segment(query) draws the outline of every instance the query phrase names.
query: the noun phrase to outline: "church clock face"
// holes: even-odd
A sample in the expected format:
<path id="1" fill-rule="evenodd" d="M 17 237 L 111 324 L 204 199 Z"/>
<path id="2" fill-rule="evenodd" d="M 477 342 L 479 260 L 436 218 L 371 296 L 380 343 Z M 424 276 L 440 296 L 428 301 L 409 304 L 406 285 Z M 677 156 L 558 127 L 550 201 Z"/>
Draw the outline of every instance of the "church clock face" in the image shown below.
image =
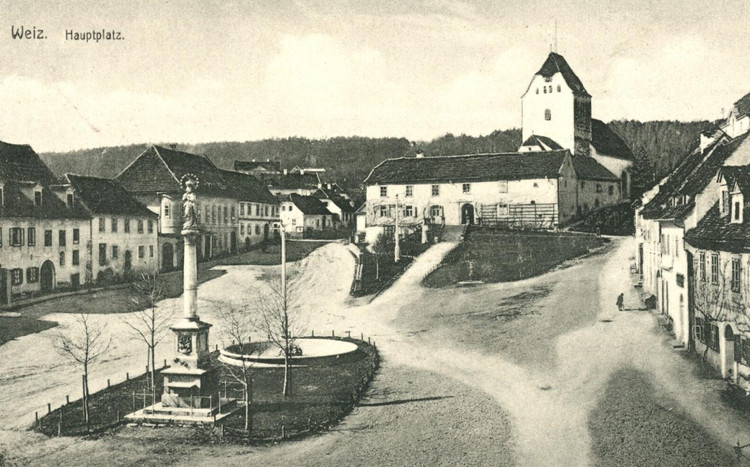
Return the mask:
<path id="1" fill-rule="evenodd" d="M 178 336 L 178 352 L 185 354 L 190 354 L 192 351 L 192 336 L 188 334 L 182 334 Z"/>

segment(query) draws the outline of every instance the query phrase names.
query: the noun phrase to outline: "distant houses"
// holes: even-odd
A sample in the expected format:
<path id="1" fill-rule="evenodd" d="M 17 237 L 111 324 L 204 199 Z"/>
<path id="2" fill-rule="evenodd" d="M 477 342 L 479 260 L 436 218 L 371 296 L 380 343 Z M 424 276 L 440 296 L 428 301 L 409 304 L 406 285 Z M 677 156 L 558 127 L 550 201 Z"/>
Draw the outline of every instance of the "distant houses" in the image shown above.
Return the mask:
<path id="1" fill-rule="evenodd" d="M 330 230 L 337 228 L 338 218 L 326 206 L 322 201 L 315 197 L 300 195 L 293 193 L 288 195 L 280 195 L 279 198 L 281 202 L 281 220 L 287 231 L 292 235 L 298 237 L 306 237 L 311 236 L 313 232 L 317 231 Z"/>

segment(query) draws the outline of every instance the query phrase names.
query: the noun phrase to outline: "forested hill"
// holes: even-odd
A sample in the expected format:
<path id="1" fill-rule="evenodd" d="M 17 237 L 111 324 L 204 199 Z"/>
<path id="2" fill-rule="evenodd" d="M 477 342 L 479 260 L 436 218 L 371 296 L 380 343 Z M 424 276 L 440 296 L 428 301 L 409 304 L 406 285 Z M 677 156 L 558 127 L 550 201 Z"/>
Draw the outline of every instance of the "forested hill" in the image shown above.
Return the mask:
<path id="1" fill-rule="evenodd" d="M 280 160 L 283 167 L 306 166 L 318 166 L 326 168 L 330 178 L 350 189 L 357 189 L 372 168 L 386 158 L 412 155 L 420 148 L 429 156 L 515 151 L 521 144 L 521 130 L 511 129 L 476 137 L 464 135 L 455 136 L 450 133 L 429 142 L 415 143 L 403 138 L 338 137 L 326 139 L 312 139 L 297 137 L 241 142 L 220 142 L 191 145 L 177 144 L 177 149 L 189 152 L 206 154 L 220 168 L 232 168 L 235 160 Z M 651 122 L 615 121 L 609 124 L 632 148 L 639 159 L 639 171 L 663 176 L 697 144 L 699 132 L 708 126 L 709 122 L 655 121 Z M 68 172 L 107 177 L 114 177 L 147 148 L 147 144 L 90 149 L 61 153 L 42 153 L 41 157 L 57 176 Z"/>

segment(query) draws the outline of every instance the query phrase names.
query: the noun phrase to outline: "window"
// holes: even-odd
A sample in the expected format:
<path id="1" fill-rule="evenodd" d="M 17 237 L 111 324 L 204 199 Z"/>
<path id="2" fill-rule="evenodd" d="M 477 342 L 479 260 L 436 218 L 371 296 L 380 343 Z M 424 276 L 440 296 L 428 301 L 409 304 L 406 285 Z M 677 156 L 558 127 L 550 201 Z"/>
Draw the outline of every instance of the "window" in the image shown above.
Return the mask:
<path id="1" fill-rule="evenodd" d="M 697 317 L 695 319 L 694 331 L 694 335 L 695 339 L 703 343 L 705 342 L 704 329 L 704 324 L 702 319 Z"/>
<path id="2" fill-rule="evenodd" d="M 154 256 L 154 247 L 153 245 L 149 245 L 149 257 L 153 258 Z"/>
<path id="3" fill-rule="evenodd" d="M 379 189 L 380 193 L 380 197 L 386 197 L 387 195 L 387 187 L 385 186 L 381 186 Z"/>
<path id="4" fill-rule="evenodd" d="M 608 192 L 611 197 L 614 193 L 614 186 L 610 185 L 608 189 Z"/>
<path id="5" fill-rule="evenodd" d="M 737 200 L 734 204 L 734 213 L 733 211 L 734 216 L 734 220 L 739 221 L 740 219 L 740 204 Z"/>
<path id="6" fill-rule="evenodd" d="M 145 257 L 145 246 L 139 246 L 138 249 L 138 258 L 142 258 L 141 259 Z"/>
<path id="7" fill-rule="evenodd" d="M 73 194 L 68 193 L 66 198 L 67 202 L 67 206 L 68 208 L 72 208 L 74 203 L 74 198 Z"/>
<path id="8" fill-rule="evenodd" d="M 269 215 L 269 206 L 266 205 L 264 209 L 264 214 L 267 218 Z"/>
<path id="9" fill-rule="evenodd" d="M 379 217 L 387 217 L 388 215 L 388 206 L 382 205 L 383 206 L 379 206 Z"/>
<path id="10" fill-rule="evenodd" d="M 27 230 L 27 244 L 30 246 L 35 246 L 36 244 L 36 238 L 35 227 L 28 227 Z"/>
<path id="11" fill-rule="evenodd" d="M 66 246 L 66 230 L 59 230 L 59 246 Z"/>
<path id="12" fill-rule="evenodd" d="M 413 186 L 411 185 L 407 185 L 405 190 L 406 190 L 405 196 L 408 197 L 412 197 L 413 195 Z"/>
<path id="13" fill-rule="evenodd" d="M 432 189 L 431 190 L 432 196 L 439 196 L 440 194 L 440 186 L 438 185 L 432 185 Z"/>
<path id="14" fill-rule="evenodd" d="M 471 184 L 467 183 L 464 183 L 462 186 L 462 192 L 466 194 L 466 193 L 470 193 L 471 188 Z"/>
<path id="15" fill-rule="evenodd" d="M 551 120 L 551 110 L 549 109 L 545 109 L 545 114 L 544 114 L 546 122 Z"/>
<path id="16" fill-rule="evenodd" d="M 206 223 L 210 223 L 211 219 L 210 214 L 210 208 L 207 204 L 207 206 L 205 206 L 205 221 Z"/>
<path id="17" fill-rule="evenodd" d="M 64 251 L 60 251 L 59 254 L 59 266 L 65 266 L 65 253 Z"/>
<path id="18" fill-rule="evenodd" d="M 130 233 L 130 220 L 129 218 L 125 218 L 124 221 L 124 233 Z"/>
<path id="19" fill-rule="evenodd" d="M 539 88 L 536 88 L 536 94 L 539 94 Z"/>
<path id="20" fill-rule="evenodd" d="M 105 219 L 103 218 L 99 218 L 98 223 L 98 229 L 100 233 L 106 232 L 105 231 Z"/>
<path id="21" fill-rule="evenodd" d="M 557 92 L 561 92 L 561 87 L 559 84 L 557 87 Z"/>
<path id="22" fill-rule="evenodd" d="M 228 210 L 227 206 L 224 206 L 223 209 L 223 218 L 224 224 L 230 223 L 229 222 L 229 217 Z M 267 207 L 266 210 L 267 212 Z M 267 213 L 266 214 L 267 216 Z"/>
<path id="23" fill-rule="evenodd" d="M 73 250 L 72 253 L 72 265 L 79 265 L 80 258 L 79 257 L 79 250 Z"/>
<path id="24" fill-rule="evenodd" d="M 443 210 L 442 206 L 431 206 L 430 209 L 430 213 L 431 217 L 442 217 L 443 215 Z"/>
<path id="25" fill-rule="evenodd" d="M 153 233 L 153 222 L 152 220 L 148 220 L 148 233 Z M 200 210 L 197 210 L 198 213 L 200 213 Z"/>
<path id="26" fill-rule="evenodd" d="M 244 223 L 243 225 L 242 223 L 240 226 L 240 234 L 243 235 L 244 235 L 245 227 Z"/>
<path id="27" fill-rule="evenodd" d="M 100 266 L 105 266 L 106 264 L 107 252 L 107 244 L 105 243 L 99 243 L 98 249 L 99 247 L 98 261 Z"/>
<path id="28" fill-rule="evenodd" d="M 114 218 L 112 218 L 111 221 L 111 232 L 115 233 L 118 232 L 118 219 Z"/>
<path id="29" fill-rule="evenodd" d="M 39 281 L 39 268 L 35 267 L 31 267 L 27 269 L 26 273 L 27 279 L 27 283 L 35 283 Z"/>
<path id="30" fill-rule="evenodd" d="M 411 217 L 415 215 L 416 209 L 412 206 L 405 206 L 404 211 L 404 216 L 407 217 Z"/>
<path id="31" fill-rule="evenodd" d="M 211 222 L 214 224 L 216 224 L 217 220 L 216 210 L 216 206 L 212 204 L 211 209 Z"/>
<path id="32" fill-rule="evenodd" d="M 533 188 L 538 188 L 538 183 L 536 182 L 533 183 Z"/>
<path id="33" fill-rule="evenodd" d="M 111 250 L 111 255 L 112 259 L 118 259 L 119 257 L 119 247 L 116 245 L 112 245 Z"/>
<path id="34" fill-rule="evenodd" d="M 52 246 L 52 230 L 45 230 L 44 235 L 44 246 L 47 247 Z"/>
<path id="35" fill-rule="evenodd" d="M 501 193 L 507 193 L 508 191 L 508 181 L 498 181 L 498 191 Z"/>
<path id="36" fill-rule="evenodd" d="M 740 287 L 741 267 L 739 258 L 732 258 L 732 265 L 731 286 L 731 290 L 736 293 L 740 292 Z"/>
<path id="37" fill-rule="evenodd" d="M 729 195 L 727 191 L 722 191 L 722 193 L 721 214 L 723 215 L 727 213 L 729 209 Z"/>
<path id="38" fill-rule="evenodd" d="M 42 195 L 41 191 L 35 191 L 34 196 L 34 202 L 35 206 L 41 206 L 42 202 Z"/>
<path id="39" fill-rule="evenodd" d="M 245 212 L 245 205 L 244 203 L 240 203 L 240 216 L 244 216 Z"/>
<path id="40" fill-rule="evenodd" d="M 165 203 L 164 206 L 164 217 L 166 218 L 170 218 L 170 207 L 169 203 Z"/>
<path id="41" fill-rule="evenodd" d="M 80 240 L 80 231 L 78 228 L 74 228 L 73 231 L 73 244 L 79 244 Z"/>
<path id="42" fill-rule="evenodd" d="M 137 233 L 142 234 L 144 231 L 144 225 L 143 220 L 139 219 L 138 221 L 137 219 Z"/>
<path id="43" fill-rule="evenodd" d="M 255 214 L 256 216 L 260 216 L 260 204 L 256 204 L 255 207 Z"/>
<path id="44" fill-rule="evenodd" d="M 17 268 L 11 270 L 11 275 L 12 285 L 21 285 L 23 282 L 23 269 Z"/>
<path id="45" fill-rule="evenodd" d="M 711 256 L 711 284 L 717 285 L 718 283 L 719 257 L 717 253 L 713 253 Z"/>
<path id="46" fill-rule="evenodd" d="M 602 185 L 600 184 L 596 184 L 596 191 L 597 193 L 601 193 L 603 190 Z"/>
<path id="47" fill-rule="evenodd" d="M 24 242 L 24 228 L 9 228 L 9 242 L 10 246 L 23 246 Z"/>
<path id="48" fill-rule="evenodd" d="M 261 231 L 260 226 L 261 225 L 257 224 L 255 226 L 255 233 L 256 235 L 260 235 Z"/>
<path id="49" fill-rule="evenodd" d="M 233 205 L 230 210 L 230 220 L 233 225 L 235 222 L 236 217 L 235 214 L 235 208 Z"/>

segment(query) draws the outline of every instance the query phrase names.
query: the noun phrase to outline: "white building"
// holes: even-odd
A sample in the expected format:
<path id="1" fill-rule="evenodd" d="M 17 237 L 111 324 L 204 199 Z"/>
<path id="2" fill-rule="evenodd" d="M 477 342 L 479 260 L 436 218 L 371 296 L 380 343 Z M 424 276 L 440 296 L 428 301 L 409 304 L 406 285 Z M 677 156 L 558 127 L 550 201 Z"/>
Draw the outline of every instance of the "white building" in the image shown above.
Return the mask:
<path id="1" fill-rule="evenodd" d="M 743 134 L 750 130 L 750 92 L 733 104 L 733 105 L 725 121 L 720 125 L 720 129 L 730 137 L 734 138 Z"/>
<path id="2" fill-rule="evenodd" d="M 328 210 L 322 201 L 312 196 L 304 196 L 295 194 L 281 195 L 281 221 L 285 227 L 286 231 L 292 236 L 303 237 L 309 235 L 314 231 L 328 230 L 336 228 L 336 218 L 334 214 Z"/>

